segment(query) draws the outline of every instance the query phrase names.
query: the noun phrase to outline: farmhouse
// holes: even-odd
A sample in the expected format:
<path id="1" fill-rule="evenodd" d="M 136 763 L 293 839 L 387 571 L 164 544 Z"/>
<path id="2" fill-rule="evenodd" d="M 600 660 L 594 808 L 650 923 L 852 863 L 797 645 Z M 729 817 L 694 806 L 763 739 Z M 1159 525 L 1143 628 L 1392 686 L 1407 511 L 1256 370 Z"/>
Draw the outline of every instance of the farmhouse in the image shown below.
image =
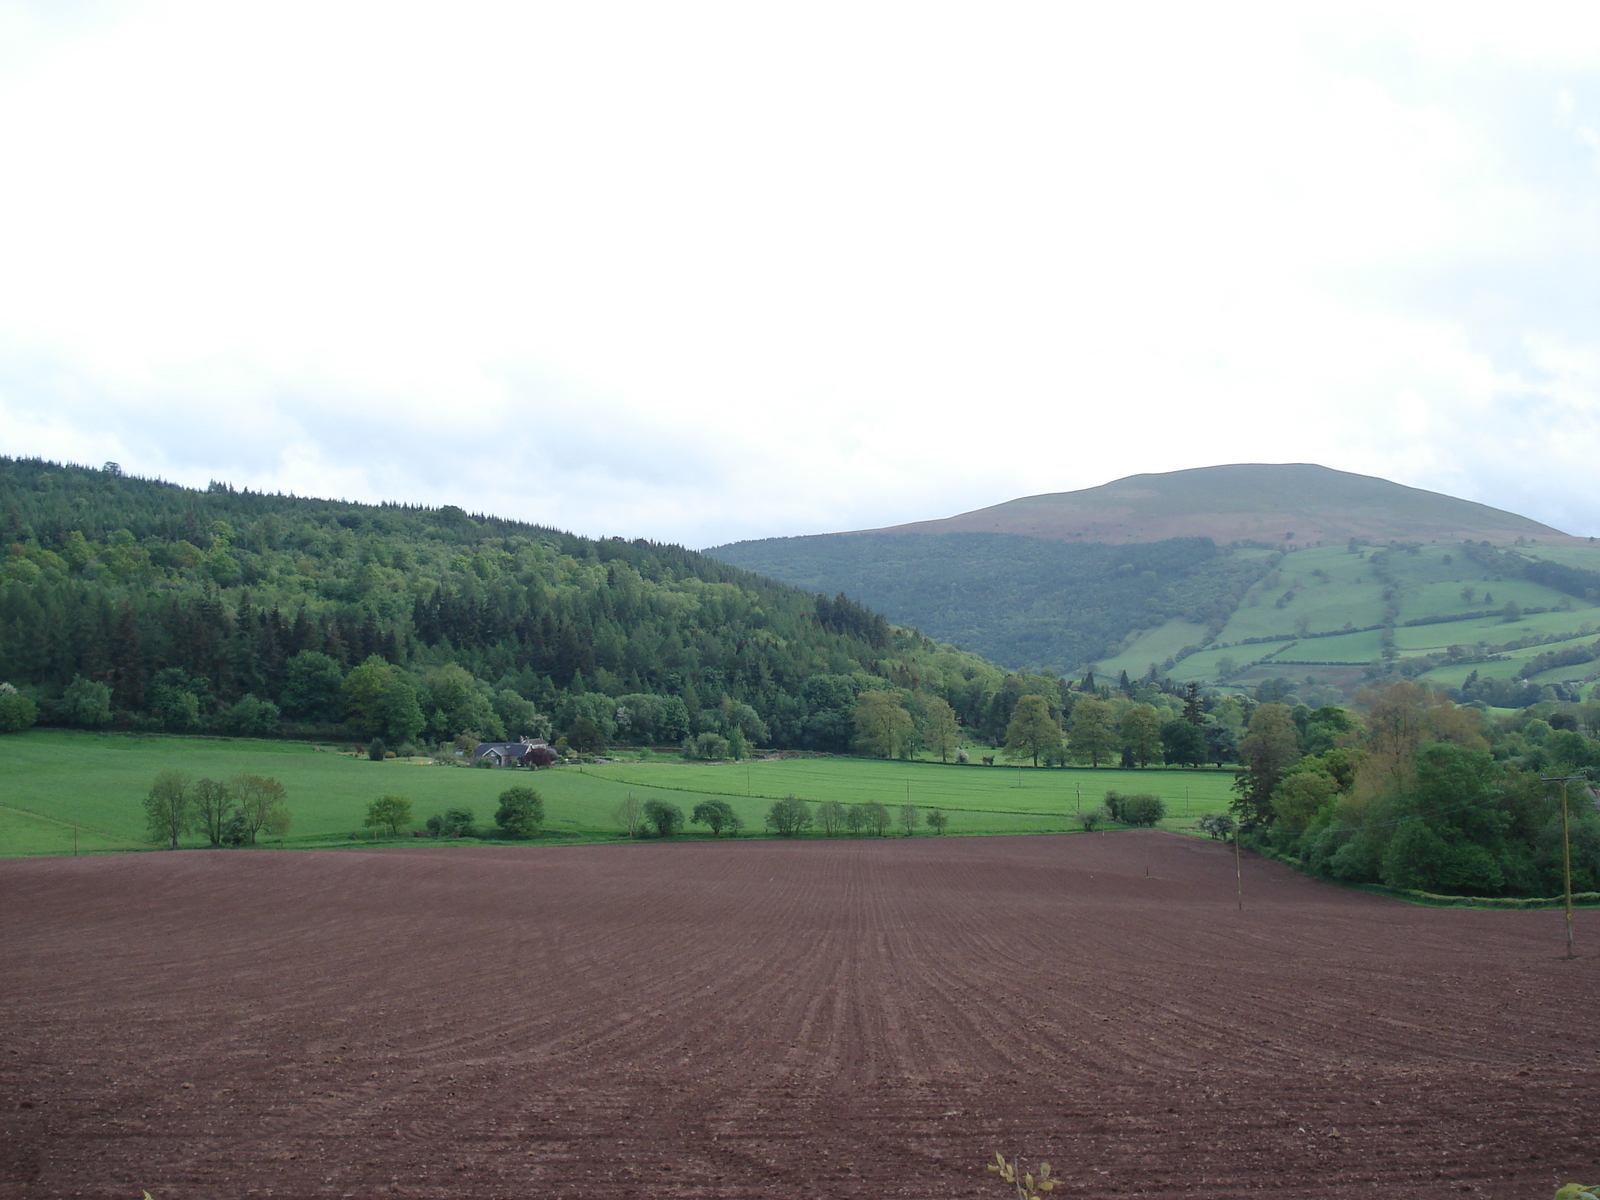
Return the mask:
<path id="1" fill-rule="evenodd" d="M 526 738 L 517 742 L 485 742 L 478 745 L 473 755 L 474 764 L 486 760 L 498 767 L 522 766 L 548 766 L 560 757 L 545 738 Z"/>

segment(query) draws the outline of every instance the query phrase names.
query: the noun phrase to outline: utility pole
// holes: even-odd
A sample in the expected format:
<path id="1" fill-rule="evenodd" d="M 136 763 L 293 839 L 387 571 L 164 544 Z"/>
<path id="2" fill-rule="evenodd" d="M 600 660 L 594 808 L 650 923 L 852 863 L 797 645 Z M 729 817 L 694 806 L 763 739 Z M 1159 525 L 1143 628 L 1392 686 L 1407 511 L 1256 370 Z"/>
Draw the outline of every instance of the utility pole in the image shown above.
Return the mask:
<path id="1" fill-rule="evenodd" d="M 1238 904 L 1238 911 L 1242 912 L 1242 866 L 1239 843 L 1239 833 L 1240 825 L 1236 821 L 1234 831 L 1234 837 L 1236 856 L 1236 884 Z"/>
<path id="2" fill-rule="evenodd" d="M 1575 957 L 1573 947 L 1573 910 L 1571 872 L 1568 797 L 1568 784 L 1573 781 L 1586 781 L 1586 776 L 1548 777 L 1540 775 L 1543 782 L 1561 782 L 1563 862 L 1564 879 L 1566 959 L 1570 960 Z"/>

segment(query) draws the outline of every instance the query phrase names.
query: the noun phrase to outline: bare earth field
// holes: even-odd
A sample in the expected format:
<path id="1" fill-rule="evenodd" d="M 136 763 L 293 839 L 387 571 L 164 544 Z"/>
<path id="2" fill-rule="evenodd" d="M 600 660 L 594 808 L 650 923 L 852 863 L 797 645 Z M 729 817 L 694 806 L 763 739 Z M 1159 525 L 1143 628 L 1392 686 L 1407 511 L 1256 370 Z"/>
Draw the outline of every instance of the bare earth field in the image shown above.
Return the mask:
<path id="1" fill-rule="evenodd" d="M 1245 912 L 1235 912 L 1233 856 L 1225 847 L 1156 832 L 1006 838 L 301 852 L 185 852 L 1 862 L 0 1194 L 9 1197 L 363 1197 L 1002 1197 L 984 1165 L 996 1149 L 1054 1163 L 1068 1196 L 1547 1197 L 1560 1181 L 1600 1177 L 1600 1021 L 1596 1021 L 1598 913 L 1579 913 L 1579 960 L 1560 961 L 1560 914 L 1428 909 L 1324 886 L 1269 862 L 1245 860 Z"/>

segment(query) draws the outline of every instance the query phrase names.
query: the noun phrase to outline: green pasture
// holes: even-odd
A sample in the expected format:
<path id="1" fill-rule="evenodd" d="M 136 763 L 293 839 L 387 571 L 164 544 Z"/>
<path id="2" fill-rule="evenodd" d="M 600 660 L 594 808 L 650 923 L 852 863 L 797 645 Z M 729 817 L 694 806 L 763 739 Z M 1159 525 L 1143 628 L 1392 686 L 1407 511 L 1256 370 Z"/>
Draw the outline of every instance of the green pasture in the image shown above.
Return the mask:
<path id="1" fill-rule="evenodd" d="M 805 800 L 937 807 L 952 815 L 952 832 L 1017 832 L 1018 821 L 1069 820 L 1079 809 L 1099 806 L 1107 790 L 1161 794 L 1175 820 L 1224 809 L 1232 797 L 1233 771 L 1154 768 L 1139 770 L 1020 767 L 999 762 L 994 767 L 830 757 L 727 764 L 617 763 L 584 768 L 619 782 L 641 795 L 679 792 L 692 796 L 712 795 L 734 802 L 751 801 L 763 815 L 771 800 L 792 794 Z"/>
<path id="2" fill-rule="evenodd" d="M 1217 678 L 1222 659 L 1231 657 L 1238 671 L 1247 665 L 1276 654 L 1290 644 L 1290 638 L 1279 642 L 1237 646 L 1228 646 L 1199 652 L 1184 659 L 1176 665 L 1170 674 L 1175 681 L 1182 682 L 1193 680 L 1207 682 Z"/>
<path id="3" fill-rule="evenodd" d="M 1153 628 L 1142 631 L 1136 639 L 1116 655 L 1103 660 L 1095 666 L 1096 674 L 1114 677 L 1124 669 L 1133 678 L 1143 677 L 1152 662 L 1159 665 L 1188 645 L 1198 645 L 1204 640 L 1207 631 L 1205 626 L 1175 618 Z"/>
<path id="4" fill-rule="evenodd" d="M 362 825 L 368 803 L 385 793 L 409 798 L 417 824 L 449 807 L 469 807 L 482 824 L 491 820 L 500 791 L 514 785 L 535 786 L 546 802 L 545 841 L 612 839 L 621 835 L 611 813 L 625 797 L 668 799 L 688 813 L 704 797 L 729 801 L 751 832 L 760 832 L 771 801 L 792 794 L 805 799 L 941 807 L 952 818 L 946 835 L 1054 832 L 1073 828 L 1077 808 L 1099 806 L 1107 789 L 1154 792 L 1167 799 L 1171 824 L 1227 806 L 1232 771 L 1157 769 L 1134 771 L 899 763 L 849 758 L 797 759 L 729 764 L 621 763 L 568 766 L 532 773 L 417 764 L 400 760 L 377 763 L 300 743 L 33 730 L 0 739 L 0 856 L 71 853 L 74 820 L 80 853 L 147 848 L 142 800 L 157 772 L 172 769 L 220 779 L 243 772 L 271 776 L 283 783 L 294 824 L 282 843 L 286 848 L 343 845 L 373 837 Z M 200 846 L 204 840 L 191 835 L 183 844 Z"/>
<path id="5" fill-rule="evenodd" d="M 1600 545 L 1591 540 L 1590 545 L 1573 545 L 1551 546 L 1538 545 L 1521 549 L 1522 553 L 1538 558 L 1585 570 L 1600 571 Z"/>

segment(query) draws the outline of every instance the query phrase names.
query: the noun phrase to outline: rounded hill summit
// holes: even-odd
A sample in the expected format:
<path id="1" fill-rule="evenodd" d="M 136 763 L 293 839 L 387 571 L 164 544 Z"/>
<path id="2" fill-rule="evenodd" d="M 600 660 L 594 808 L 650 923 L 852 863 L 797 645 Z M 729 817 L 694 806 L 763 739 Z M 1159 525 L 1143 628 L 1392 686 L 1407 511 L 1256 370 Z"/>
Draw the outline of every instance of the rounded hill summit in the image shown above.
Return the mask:
<path id="1" fill-rule="evenodd" d="M 1135 475 L 1087 489 L 1025 497 L 950 517 L 858 532 L 889 533 L 999 533 L 1085 543 L 1144 543 L 1184 537 L 1207 537 L 1221 544 L 1236 542 L 1306 545 L 1355 537 L 1376 540 L 1486 540 L 1499 543 L 1520 538 L 1566 538 L 1562 531 L 1507 511 L 1382 479 L 1307 463 L 1257 464 L 1224 465 Z"/>

